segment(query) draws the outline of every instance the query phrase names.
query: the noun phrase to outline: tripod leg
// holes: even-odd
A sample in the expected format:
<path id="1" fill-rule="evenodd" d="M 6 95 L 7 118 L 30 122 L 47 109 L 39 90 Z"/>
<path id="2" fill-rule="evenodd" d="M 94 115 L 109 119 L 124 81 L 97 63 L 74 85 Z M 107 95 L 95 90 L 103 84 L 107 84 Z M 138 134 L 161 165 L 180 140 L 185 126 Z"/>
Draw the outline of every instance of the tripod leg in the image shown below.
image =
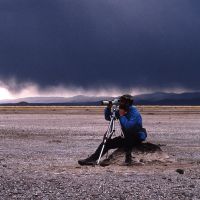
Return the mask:
<path id="1" fill-rule="evenodd" d="M 98 159 L 97 164 L 98 165 L 102 156 L 105 146 L 105 143 L 102 147 L 100 154 Z"/>
<path id="2" fill-rule="evenodd" d="M 103 145 L 100 153 L 99 156 L 97 163 L 98 165 L 99 163 L 101 158 L 104 151 L 105 146 L 108 139 L 111 139 L 112 136 L 115 131 L 115 128 L 114 117 L 112 117 L 110 122 L 109 125 L 109 126 L 103 141 Z"/>

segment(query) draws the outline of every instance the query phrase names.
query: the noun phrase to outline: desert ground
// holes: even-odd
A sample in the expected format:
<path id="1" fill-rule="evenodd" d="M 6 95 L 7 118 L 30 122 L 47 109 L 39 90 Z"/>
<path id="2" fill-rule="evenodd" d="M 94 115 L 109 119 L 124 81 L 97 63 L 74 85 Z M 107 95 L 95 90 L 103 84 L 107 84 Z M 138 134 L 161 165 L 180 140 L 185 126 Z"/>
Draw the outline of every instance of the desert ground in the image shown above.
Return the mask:
<path id="1" fill-rule="evenodd" d="M 150 199 L 154 200 L 161 199 L 167 199 L 171 200 L 180 199 L 200 199 L 200 107 L 192 107 L 188 106 L 184 107 L 156 106 L 140 106 L 139 109 L 142 112 L 144 125 L 148 132 L 148 137 L 147 141 L 155 144 L 159 144 L 163 152 L 169 156 L 169 161 L 156 160 L 153 162 L 130 166 L 112 165 L 106 167 L 96 166 L 78 166 L 77 160 L 86 157 L 91 154 L 102 140 L 102 137 L 109 123 L 104 120 L 103 111 L 103 107 L 0 107 L 0 199 L 4 200 L 17 199 L 41 199 L 45 200 L 66 199 L 135 199 Z M 121 134 L 118 130 L 116 135 Z"/>

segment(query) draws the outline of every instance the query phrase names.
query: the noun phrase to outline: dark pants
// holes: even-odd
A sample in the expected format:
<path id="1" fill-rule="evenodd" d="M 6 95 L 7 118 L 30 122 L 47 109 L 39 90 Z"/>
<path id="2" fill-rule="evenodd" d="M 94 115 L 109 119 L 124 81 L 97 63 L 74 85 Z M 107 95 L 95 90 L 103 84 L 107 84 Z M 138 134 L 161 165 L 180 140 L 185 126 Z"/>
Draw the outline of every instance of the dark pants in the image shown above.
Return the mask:
<path id="1" fill-rule="evenodd" d="M 125 152 L 130 154 L 132 150 L 133 147 L 138 145 L 141 144 L 141 140 L 138 138 L 137 134 L 129 134 L 131 135 L 126 135 L 126 137 L 125 138 L 121 137 L 121 136 L 110 139 L 108 139 L 105 145 L 105 147 L 102 156 L 106 153 L 109 151 L 107 150 L 119 148 L 124 148 Z M 101 143 L 95 152 L 91 157 L 96 160 L 98 159 L 103 145 L 103 143 Z"/>

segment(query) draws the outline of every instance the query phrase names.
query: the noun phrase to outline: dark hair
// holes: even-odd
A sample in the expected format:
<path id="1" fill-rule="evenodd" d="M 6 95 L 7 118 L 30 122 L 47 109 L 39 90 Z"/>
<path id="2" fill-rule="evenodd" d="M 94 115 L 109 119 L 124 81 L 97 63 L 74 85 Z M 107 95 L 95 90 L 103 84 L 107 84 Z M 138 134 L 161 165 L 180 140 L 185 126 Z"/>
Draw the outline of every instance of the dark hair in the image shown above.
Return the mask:
<path id="1" fill-rule="evenodd" d="M 120 98 L 120 104 L 125 104 L 129 106 L 133 105 L 134 101 L 132 96 L 128 94 L 124 94 L 126 95 L 122 95 Z"/>

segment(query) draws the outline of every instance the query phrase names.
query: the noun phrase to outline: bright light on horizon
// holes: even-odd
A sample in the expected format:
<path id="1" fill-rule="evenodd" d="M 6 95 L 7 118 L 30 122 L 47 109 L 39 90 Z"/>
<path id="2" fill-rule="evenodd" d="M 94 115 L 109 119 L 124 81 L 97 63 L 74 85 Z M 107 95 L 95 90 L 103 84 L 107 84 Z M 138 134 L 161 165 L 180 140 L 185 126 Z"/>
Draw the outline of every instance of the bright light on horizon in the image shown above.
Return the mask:
<path id="1" fill-rule="evenodd" d="M 12 99 L 13 97 L 10 93 L 6 88 L 0 87 L 0 100 L 7 99 Z"/>
<path id="2" fill-rule="evenodd" d="M 41 89 L 35 84 L 27 84 L 25 87 L 18 92 L 13 91 L 9 91 L 8 87 L 4 85 L 0 87 L 0 100 L 9 100 L 21 98 L 32 97 L 71 97 L 79 95 L 92 96 L 100 97 L 101 96 L 109 96 L 116 97 L 121 95 L 124 93 L 129 93 L 133 95 L 135 95 L 140 94 L 139 90 L 126 91 L 111 87 L 107 89 L 85 89 L 81 87 L 70 87 L 58 86 L 50 87 L 45 89 Z"/>
<path id="3" fill-rule="evenodd" d="M 60 86 L 49 87 L 44 89 L 40 89 L 40 88 L 37 84 L 33 83 L 28 83 L 24 85 L 22 89 L 18 92 L 13 91 L 8 89 L 10 88 L 9 87 L 1 82 L 0 87 L 0 100 L 9 100 L 21 98 L 32 97 L 71 97 L 79 95 L 91 96 L 95 96 L 98 97 L 103 96 L 116 97 L 126 93 L 128 93 L 134 96 L 135 95 L 151 93 L 159 91 L 159 88 L 158 90 L 154 89 L 138 88 L 133 88 L 128 90 L 110 87 L 106 88 L 90 89 L 85 89 L 81 87 L 69 86 L 68 87 L 60 85 Z M 164 89 L 160 91 L 165 92 L 173 92 L 175 93 L 190 92 L 190 90 L 188 90 L 180 88 L 172 88 L 168 89 Z"/>

